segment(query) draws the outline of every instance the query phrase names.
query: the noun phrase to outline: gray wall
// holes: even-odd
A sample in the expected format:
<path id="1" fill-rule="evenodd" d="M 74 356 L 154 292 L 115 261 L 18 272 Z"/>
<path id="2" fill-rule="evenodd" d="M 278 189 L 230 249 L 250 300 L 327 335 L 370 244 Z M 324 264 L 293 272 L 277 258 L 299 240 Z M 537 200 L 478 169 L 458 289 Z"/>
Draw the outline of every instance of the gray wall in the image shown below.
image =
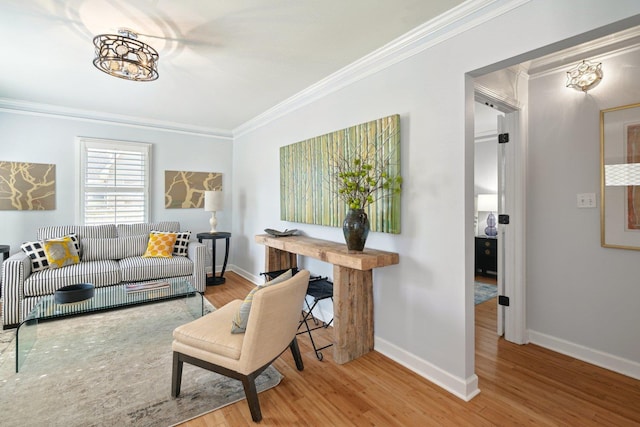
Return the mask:
<path id="1" fill-rule="evenodd" d="M 282 222 L 279 218 L 279 147 L 391 114 L 401 114 L 402 142 L 402 172 L 405 179 L 402 200 L 402 234 L 371 233 L 367 246 L 400 253 L 400 264 L 374 271 L 376 349 L 463 398 L 472 398 L 478 391 L 474 362 L 473 253 L 474 178 L 473 173 L 474 151 L 473 130 L 465 129 L 472 114 L 472 91 L 464 74 L 640 13 L 638 0 L 617 0 L 614 6 L 600 0 L 534 0 L 517 3 L 499 0 L 488 7 L 499 12 L 491 21 L 438 38 L 438 34 L 420 44 L 421 51 L 388 68 L 373 67 L 315 100 L 301 100 L 298 107 L 238 136 L 232 145 L 229 141 L 139 128 L 0 112 L 0 141 L 3 159 L 58 164 L 58 209 L 47 212 L 0 212 L 0 236 L 13 246 L 34 236 L 36 226 L 75 223 L 73 202 L 75 157 L 73 138 L 79 135 L 154 143 L 153 200 L 152 219 L 178 219 L 187 230 L 199 231 L 208 228 L 208 214 L 193 210 L 165 210 L 162 205 L 164 169 L 213 170 L 223 172 L 225 189 L 231 189 L 219 218 L 219 229 L 232 229 L 232 263 L 240 273 L 256 278 L 264 268 L 264 249 L 253 240 L 265 228 L 298 228 L 313 237 L 342 242 L 341 229 Z M 638 276 L 635 252 L 599 248 L 597 210 L 576 210 L 575 193 L 597 191 L 597 116 L 598 109 L 638 101 L 638 89 L 626 90 L 630 81 L 637 78 L 637 68 L 623 68 L 614 92 L 606 92 L 605 84 L 587 98 L 567 93 L 558 74 L 553 82 L 531 81 L 531 119 L 528 209 L 528 320 L 530 329 L 564 341 L 639 363 L 637 326 L 640 320 L 631 307 L 640 300 L 631 278 Z M 330 274 L 331 268 L 325 264 L 304 260 L 314 273 Z M 504 14 L 499 7 L 518 5 Z"/>
<path id="2" fill-rule="evenodd" d="M 529 171 L 527 209 L 527 312 L 531 339 L 536 342 L 548 343 L 560 349 L 568 343 L 586 347 L 584 353 L 602 352 L 618 356 L 636 364 L 640 363 L 640 311 L 637 306 L 640 299 L 640 273 L 639 252 L 600 247 L 600 210 L 576 208 L 576 194 L 581 193 L 596 193 L 600 204 L 600 157 L 599 110 L 640 102 L 640 55 L 638 49 L 626 53 L 596 59 L 603 64 L 604 78 L 601 84 L 586 94 L 565 88 L 566 73 L 562 70 L 530 80 L 530 112 Z"/>
<path id="3" fill-rule="evenodd" d="M 11 161 L 56 164 L 56 209 L 48 211 L 0 211 L 0 241 L 4 244 L 11 244 L 11 254 L 20 250 L 19 245 L 25 241 L 35 239 L 37 226 L 77 224 L 76 194 L 78 187 L 76 137 L 80 136 L 152 143 L 151 198 L 150 221 L 175 220 L 180 221 L 182 229 L 194 232 L 208 231 L 210 214 L 201 209 L 164 209 L 164 170 L 214 171 L 223 173 L 223 188 L 230 189 L 232 185 L 232 141 L 224 139 L 173 132 L 153 130 L 149 128 L 116 125 L 99 122 L 21 113 L 0 112 L 1 161 Z M 231 212 L 224 211 L 218 214 L 219 230 L 231 230 Z M 231 191 L 226 191 L 226 206 L 231 206 Z"/>
<path id="4" fill-rule="evenodd" d="M 505 60 L 640 12 L 640 3 L 631 1 L 618 1 L 615 8 L 600 1 L 566 1 L 534 0 L 479 26 L 429 47 L 420 53 L 390 67 L 361 77 L 320 98 L 290 112 L 274 115 L 272 121 L 237 136 L 234 149 L 234 262 L 239 270 L 251 277 L 264 269 L 264 248 L 254 243 L 254 236 L 266 228 L 298 228 L 313 237 L 341 242 L 341 229 L 283 222 L 279 218 L 279 147 L 315 136 L 394 113 L 401 114 L 403 191 L 402 202 L 402 231 L 400 235 L 371 233 L 366 246 L 400 253 L 400 265 L 375 270 L 374 278 L 376 349 L 398 361 L 464 398 L 471 398 L 478 390 L 474 372 L 473 231 L 473 131 L 465 128 L 467 115 L 472 116 L 472 87 L 465 84 L 465 73 Z M 530 244 L 534 253 L 540 252 L 536 245 L 545 244 L 558 260 L 565 256 L 554 243 L 550 248 L 545 226 L 536 223 L 529 228 L 530 235 L 537 236 Z M 634 323 L 628 323 L 629 318 L 611 320 L 611 331 L 623 342 L 631 324 L 638 324 L 636 315 Z M 556 325 L 550 332 L 563 337 L 565 325 Z M 304 261 L 324 274 L 320 263 Z M 559 266 L 558 279 L 571 273 Z M 630 356 L 625 344 L 614 350 Z M 579 5 L 584 12 L 577 17 L 574 9 Z M 532 306 L 531 311 L 541 310 L 541 318 L 545 309 Z M 578 310 L 574 313 L 584 317 L 587 312 Z M 551 163 L 566 164 L 566 159 L 556 162 Z M 570 319 L 574 312 L 566 311 Z"/>

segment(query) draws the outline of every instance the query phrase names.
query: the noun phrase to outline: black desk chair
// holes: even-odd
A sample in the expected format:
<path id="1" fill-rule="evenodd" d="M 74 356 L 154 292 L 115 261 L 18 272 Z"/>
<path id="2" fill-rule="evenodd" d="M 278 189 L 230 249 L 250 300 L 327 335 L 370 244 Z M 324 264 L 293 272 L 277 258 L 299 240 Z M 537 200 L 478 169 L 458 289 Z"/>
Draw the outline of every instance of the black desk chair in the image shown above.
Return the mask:
<path id="1" fill-rule="evenodd" d="M 322 322 L 313 315 L 313 311 L 319 302 L 326 299 L 330 299 L 333 303 L 333 283 L 329 281 L 326 277 L 312 276 L 310 278 L 306 293 L 309 296 L 313 298 L 313 302 L 311 306 L 305 297 L 305 304 L 308 310 L 302 312 L 302 319 L 299 324 L 298 330 L 304 325 L 304 329 L 296 334 L 308 334 L 318 361 L 323 361 L 323 356 L 321 350 L 325 349 L 333 345 L 332 343 L 318 348 L 312 335 L 312 331 L 322 328 L 326 328 L 330 326 L 333 321 L 333 317 L 329 322 Z M 270 272 L 261 273 L 268 281 L 288 270 L 286 269 Z M 294 276 L 298 271 L 295 267 L 293 271 Z M 313 322 L 313 327 L 310 327 L 309 322 Z"/>

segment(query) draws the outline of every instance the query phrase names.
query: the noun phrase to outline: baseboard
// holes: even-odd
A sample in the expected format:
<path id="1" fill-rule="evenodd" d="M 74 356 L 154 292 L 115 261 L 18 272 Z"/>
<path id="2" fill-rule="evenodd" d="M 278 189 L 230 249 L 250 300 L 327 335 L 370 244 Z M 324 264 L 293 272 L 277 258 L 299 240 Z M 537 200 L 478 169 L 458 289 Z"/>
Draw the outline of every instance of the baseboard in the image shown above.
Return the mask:
<path id="1" fill-rule="evenodd" d="M 478 386 L 478 377 L 474 374 L 466 379 L 460 378 L 447 372 L 436 366 L 378 337 L 375 337 L 375 350 L 414 372 L 439 386 L 456 396 L 465 401 L 469 401 L 481 392 Z"/>
<path id="2" fill-rule="evenodd" d="M 640 363 L 625 359 L 615 355 L 596 350 L 574 343 L 535 331 L 528 330 L 529 342 L 551 350 L 606 369 L 640 380 Z"/>
<path id="3" fill-rule="evenodd" d="M 232 265 L 228 265 L 227 269 L 228 271 L 232 271 L 237 274 L 249 281 L 255 284 L 259 284 L 264 283 L 264 279 L 260 276 L 256 276 L 249 272 L 235 265 L 231 264 Z"/>
<path id="4" fill-rule="evenodd" d="M 480 393 L 478 386 L 478 378 L 475 374 L 465 380 L 451 374 L 380 338 L 375 337 L 375 350 L 409 369 L 453 394 L 463 400 L 468 401 Z M 230 265 L 228 269 L 255 284 L 263 283 L 263 279 L 235 265 Z M 323 311 L 318 315 L 322 320 L 327 321 L 333 316 Z"/>

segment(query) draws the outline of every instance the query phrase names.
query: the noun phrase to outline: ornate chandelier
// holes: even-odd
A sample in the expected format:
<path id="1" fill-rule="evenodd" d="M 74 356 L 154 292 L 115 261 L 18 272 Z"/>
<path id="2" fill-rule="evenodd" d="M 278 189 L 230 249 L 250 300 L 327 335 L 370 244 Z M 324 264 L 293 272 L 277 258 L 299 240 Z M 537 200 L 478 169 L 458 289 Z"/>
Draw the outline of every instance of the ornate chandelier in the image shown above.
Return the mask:
<path id="1" fill-rule="evenodd" d="M 100 70 L 108 74 L 119 78 L 136 81 L 152 81 L 158 79 L 157 64 L 159 57 L 157 51 L 149 45 L 137 40 L 137 34 L 130 30 L 126 29 L 119 29 L 119 35 L 107 34 L 98 35 L 93 40 L 96 56 L 92 63 Z"/>
<path id="2" fill-rule="evenodd" d="M 596 86 L 602 79 L 603 75 L 601 63 L 594 63 L 583 60 L 580 64 L 576 65 L 574 68 L 567 72 L 567 82 L 566 86 L 581 91 L 586 92 Z"/>

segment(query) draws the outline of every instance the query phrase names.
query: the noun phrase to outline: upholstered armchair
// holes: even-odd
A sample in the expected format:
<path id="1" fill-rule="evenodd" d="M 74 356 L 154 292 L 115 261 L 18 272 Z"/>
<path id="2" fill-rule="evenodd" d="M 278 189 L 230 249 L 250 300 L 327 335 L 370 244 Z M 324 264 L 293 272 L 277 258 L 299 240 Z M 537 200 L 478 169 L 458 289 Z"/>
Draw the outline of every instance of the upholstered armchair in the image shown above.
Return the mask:
<path id="1" fill-rule="evenodd" d="M 253 294 L 245 333 L 232 333 L 232 323 L 244 301 L 235 300 L 211 313 L 175 329 L 172 347 L 173 351 L 172 396 L 176 397 L 180 394 L 183 363 L 188 363 L 241 381 L 243 386 L 253 420 L 258 423 L 262 418 L 255 382 L 255 378 L 261 373 L 288 348 L 291 350 L 298 370 L 302 371 L 304 367 L 297 343 L 296 336 L 309 278 L 309 271 L 302 270 L 293 277 L 276 284 L 265 286 Z"/>

